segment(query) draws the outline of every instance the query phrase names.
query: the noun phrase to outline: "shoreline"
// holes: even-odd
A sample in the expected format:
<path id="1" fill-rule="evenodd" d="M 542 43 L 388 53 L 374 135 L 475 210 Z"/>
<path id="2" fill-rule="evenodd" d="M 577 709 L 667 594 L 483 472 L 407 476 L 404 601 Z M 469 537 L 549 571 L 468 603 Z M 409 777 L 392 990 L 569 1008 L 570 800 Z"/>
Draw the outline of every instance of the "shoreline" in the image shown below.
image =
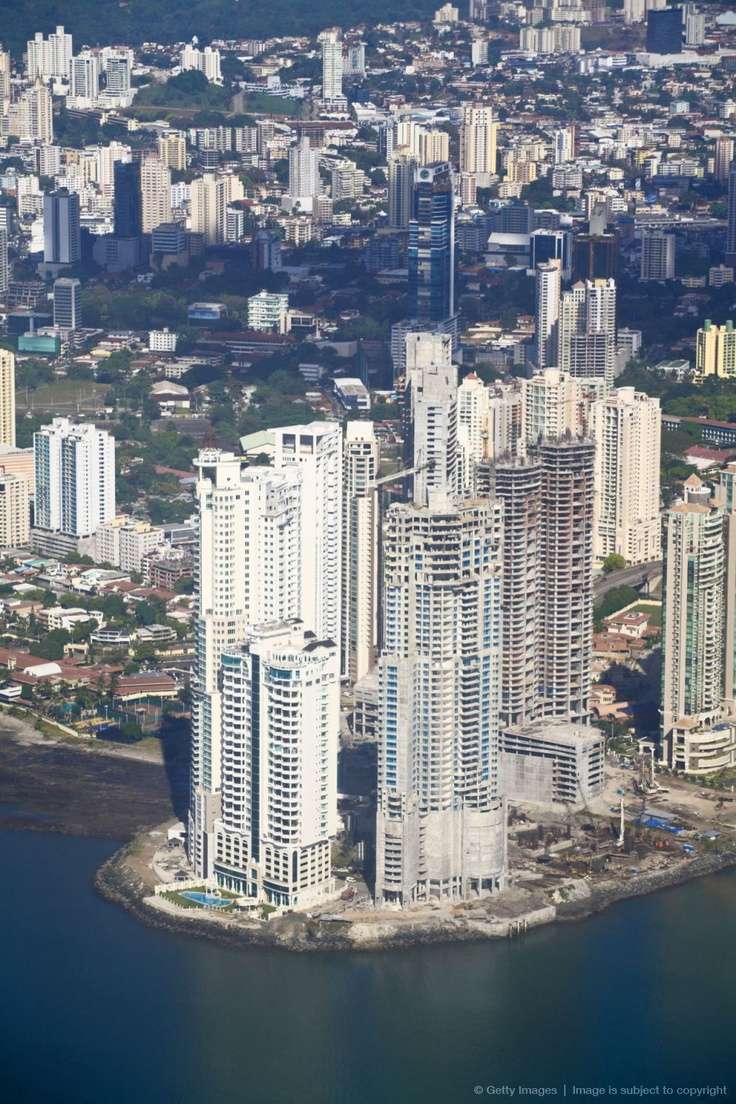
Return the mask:
<path id="1" fill-rule="evenodd" d="M 113 841 L 117 848 L 96 872 L 93 885 L 102 898 L 129 912 L 147 926 L 206 939 L 237 948 L 255 947 L 296 952 L 347 952 L 403 949 L 408 947 L 517 937 L 534 928 L 590 918 L 618 901 L 646 895 L 736 866 L 736 839 L 723 839 L 724 849 L 678 859 L 662 868 L 633 873 L 615 870 L 599 878 L 563 876 L 552 891 L 512 868 L 509 890 L 498 897 L 449 906 L 424 906 L 401 913 L 364 907 L 329 913 L 329 903 L 311 914 L 294 912 L 263 922 L 238 916 L 179 908 L 154 894 L 155 877 L 149 864 L 162 839 L 161 826 L 177 818 L 175 807 L 181 796 L 181 779 L 173 779 L 164 766 L 147 757 L 129 756 L 91 741 L 53 738 L 34 728 L 30 720 L 0 714 L 0 783 L 4 783 L 5 810 L 0 803 L 0 828 L 100 837 Z"/>
<path id="2" fill-rule="evenodd" d="M 736 849 L 682 860 L 665 869 L 635 876 L 623 882 L 605 881 L 590 887 L 590 893 L 573 899 L 543 906 L 500 919 L 479 915 L 491 898 L 467 908 L 467 916 L 434 917 L 429 910 L 397 914 L 358 912 L 330 920 L 295 911 L 270 922 L 251 922 L 210 913 L 196 915 L 194 910 L 179 909 L 153 896 L 129 860 L 144 855 L 150 848 L 151 832 L 139 834 L 104 862 L 95 875 L 95 889 L 107 901 L 123 908 L 145 925 L 175 934 L 190 935 L 237 949 L 258 948 L 296 953 L 382 951 L 399 951 L 410 947 L 519 938 L 533 929 L 557 923 L 568 923 L 589 919 L 620 901 L 654 893 L 736 867 Z"/>

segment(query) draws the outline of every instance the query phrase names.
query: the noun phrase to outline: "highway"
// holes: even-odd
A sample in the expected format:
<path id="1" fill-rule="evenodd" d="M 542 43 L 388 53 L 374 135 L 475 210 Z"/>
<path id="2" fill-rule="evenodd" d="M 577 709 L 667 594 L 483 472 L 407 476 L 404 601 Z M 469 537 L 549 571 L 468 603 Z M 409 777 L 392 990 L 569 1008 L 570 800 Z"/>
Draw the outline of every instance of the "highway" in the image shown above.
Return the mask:
<path id="1" fill-rule="evenodd" d="M 630 586 L 637 587 L 647 579 L 661 575 L 662 569 L 662 560 L 657 560 L 634 566 L 629 566 L 599 577 L 594 583 L 594 595 L 597 600 L 602 597 L 610 590 L 619 586 Z"/>

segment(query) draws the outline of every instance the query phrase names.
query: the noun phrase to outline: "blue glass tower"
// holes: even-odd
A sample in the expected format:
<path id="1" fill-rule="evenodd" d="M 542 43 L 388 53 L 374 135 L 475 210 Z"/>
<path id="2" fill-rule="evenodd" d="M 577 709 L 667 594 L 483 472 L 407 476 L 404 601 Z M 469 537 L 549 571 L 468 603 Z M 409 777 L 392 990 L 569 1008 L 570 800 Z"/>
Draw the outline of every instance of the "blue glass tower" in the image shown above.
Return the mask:
<path id="1" fill-rule="evenodd" d="M 450 163 L 438 162 L 417 169 L 413 188 L 412 217 L 409 223 L 408 274 L 409 316 L 421 322 L 443 323 L 454 315 L 454 265 L 455 261 L 453 176 Z"/>

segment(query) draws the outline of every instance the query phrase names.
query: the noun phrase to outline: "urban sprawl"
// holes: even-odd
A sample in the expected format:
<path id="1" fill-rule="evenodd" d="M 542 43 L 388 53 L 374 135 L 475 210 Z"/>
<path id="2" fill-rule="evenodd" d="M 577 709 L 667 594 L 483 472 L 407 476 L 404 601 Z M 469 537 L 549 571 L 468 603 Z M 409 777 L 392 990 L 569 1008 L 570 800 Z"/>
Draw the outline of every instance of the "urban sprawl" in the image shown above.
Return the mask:
<path id="1" fill-rule="evenodd" d="M 154 747 L 165 728 L 191 747 L 188 818 L 169 830 L 170 853 L 155 860 L 163 908 L 253 913 L 259 922 L 310 909 L 338 916 L 502 899 L 520 885 L 615 868 L 625 874 L 717 847 L 736 775 L 736 168 L 736 12 L 723 3 L 668 5 L 665 0 L 534 0 L 534 4 L 470 0 L 469 9 L 446 4 L 422 21 L 326 29 L 312 37 L 84 45 L 84 35 L 46 26 L 17 51 L 0 54 L 0 702 L 50 737 Z M 362 789 L 337 768 L 347 755 L 363 769 Z"/>

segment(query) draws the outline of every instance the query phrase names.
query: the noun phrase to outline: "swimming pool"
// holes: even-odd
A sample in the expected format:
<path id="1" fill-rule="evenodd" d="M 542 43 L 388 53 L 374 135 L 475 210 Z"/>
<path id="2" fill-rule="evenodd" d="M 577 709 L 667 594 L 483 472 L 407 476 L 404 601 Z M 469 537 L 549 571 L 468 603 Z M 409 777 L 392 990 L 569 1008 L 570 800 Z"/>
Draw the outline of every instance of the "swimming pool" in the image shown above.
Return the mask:
<path id="1" fill-rule="evenodd" d="M 181 891 L 179 895 L 203 906 L 221 907 L 225 907 L 232 903 L 230 899 L 217 896 L 203 892 L 197 891 Z"/>

